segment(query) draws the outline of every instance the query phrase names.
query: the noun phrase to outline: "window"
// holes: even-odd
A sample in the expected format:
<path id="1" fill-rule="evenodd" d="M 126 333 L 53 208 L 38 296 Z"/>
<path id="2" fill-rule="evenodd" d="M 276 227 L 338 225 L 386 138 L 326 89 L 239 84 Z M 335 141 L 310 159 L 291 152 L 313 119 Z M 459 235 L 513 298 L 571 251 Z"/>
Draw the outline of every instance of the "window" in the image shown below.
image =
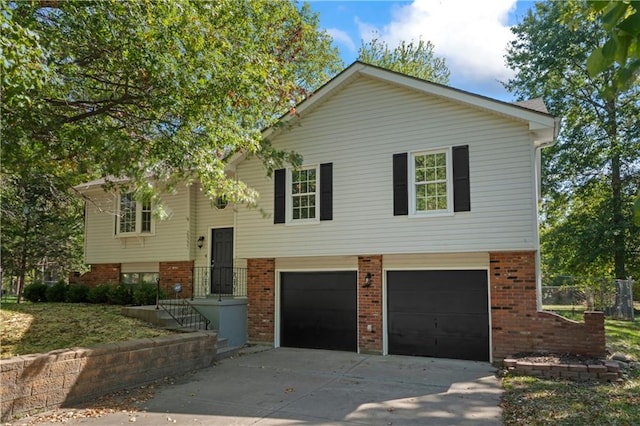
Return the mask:
<path id="1" fill-rule="evenodd" d="M 293 170 L 280 169 L 275 171 L 274 176 L 274 224 L 288 223 L 314 223 L 318 221 L 328 221 L 333 220 L 333 163 L 324 163 L 317 166 Z"/>
<path id="2" fill-rule="evenodd" d="M 135 273 L 122 273 L 120 282 L 123 284 L 130 284 L 130 285 L 143 283 L 148 284 L 156 284 L 160 273 L 154 272 L 137 272 Z"/>
<path id="3" fill-rule="evenodd" d="M 413 209 L 416 214 L 430 212 L 445 212 L 449 211 L 449 185 L 450 180 L 448 169 L 448 151 L 440 151 L 438 152 L 417 153 L 412 155 L 413 161 Z"/>
<path id="4" fill-rule="evenodd" d="M 418 216 L 423 215 L 427 216 L 434 213 L 465 212 L 471 211 L 470 194 L 469 155 L 469 145 L 462 145 L 444 149 L 434 150 L 410 153 L 398 153 L 393 155 L 393 212 L 394 216 L 414 215 Z"/>
<path id="5" fill-rule="evenodd" d="M 317 183 L 316 179 L 317 173 L 316 168 L 311 169 L 297 170 L 291 171 L 291 193 L 290 197 L 291 203 L 291 219 L 294 221 L 299 220 L 316 219 L 316 195 Z"/>
<path id="6" fill-rule="evenodd" d="M 132 193 L 120 194 L 119 201 L 119 208 L 117 218 L 117 227 L 116 225 L 117 234 L 143 234 L 152 232 L 153 221 L 150 201 L 136 201 Z"/>

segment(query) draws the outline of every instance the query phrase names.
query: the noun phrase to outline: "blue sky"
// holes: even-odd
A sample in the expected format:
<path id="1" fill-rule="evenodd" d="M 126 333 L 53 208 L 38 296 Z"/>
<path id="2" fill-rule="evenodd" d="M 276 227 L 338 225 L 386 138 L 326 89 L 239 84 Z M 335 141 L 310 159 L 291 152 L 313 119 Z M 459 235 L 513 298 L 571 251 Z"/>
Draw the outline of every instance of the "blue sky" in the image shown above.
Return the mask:
<path id="1" fill-rule="evenodd" d="M 445 58 L 451 72 L 450 85 L 463 90 L 510 102 L 512 97 L 499 82 L 507 80 L 513 74 L 504 64 L 505 47 L 513 37 L 508 28 L 521 21 L 535 2 L 518 0 L 422 0 L 400 1 L 331 1 L 307 0 L 314 11 L 320 13 L 320 27 L 330 32 L 346 66 L 352 63 L 363 40 L 370 40 L 375 33 L 392 47 L 401 40 L 430 40 L 435 46 L 436 55 Z"/>

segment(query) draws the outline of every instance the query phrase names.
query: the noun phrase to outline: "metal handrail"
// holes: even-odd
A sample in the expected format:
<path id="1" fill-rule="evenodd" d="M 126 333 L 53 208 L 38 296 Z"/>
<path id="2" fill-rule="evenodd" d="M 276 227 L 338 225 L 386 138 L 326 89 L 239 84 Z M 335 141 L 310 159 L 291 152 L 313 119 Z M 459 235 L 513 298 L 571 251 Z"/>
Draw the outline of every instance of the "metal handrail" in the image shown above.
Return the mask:
<path id="1" fill-rule="evenodd" d="M 205 266 L 207 267 L 193 267 L 193 280 L 194 286 L 193 297 L 198 297 L 217 296 L 220 301 L 224 297 L 246 297 L 247 293 L 247 268 L 235 267 Z"/>
<path id="2" fill-rule="evenodd" d="M 159 301 L 159 306 L 163 308 L 181 327 L 200 330 L 208 330 L 210 325 L 211 321 L 207 318 L 194 306 L 190 304 L 188 300 L 181 298 L 177 299 L 168 299 Z"/>

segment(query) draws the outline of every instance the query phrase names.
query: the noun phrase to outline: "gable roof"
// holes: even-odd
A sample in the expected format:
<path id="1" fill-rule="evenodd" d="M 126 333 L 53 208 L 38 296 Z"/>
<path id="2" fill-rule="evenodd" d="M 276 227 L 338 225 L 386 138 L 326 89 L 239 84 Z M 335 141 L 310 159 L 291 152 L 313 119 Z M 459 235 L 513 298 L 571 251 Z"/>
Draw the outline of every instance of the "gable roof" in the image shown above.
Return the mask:
<path id="1" fill-rule="evenodd" d="M 375 79 L 416 91 L 504 116 L 516 120 L 527 123 L 534 137 L 534 143 L 538 146 L 553 144 L 559 128 L 559 120 L 548 113 L 545 106 L 540 99 L 515 103 L 509 103 L 446 86 L 361 62 L 356 61 L 332 79 L 318 89 L 306 99 L 295 107 L 296 114 L 285 114 L 280 120 L 281 124 L 294 121 L 307 114 L 356 79 L 363 76 Z M 262 134 L 265 138 L 277 131 L 277 126 L 266 129 Z"/>

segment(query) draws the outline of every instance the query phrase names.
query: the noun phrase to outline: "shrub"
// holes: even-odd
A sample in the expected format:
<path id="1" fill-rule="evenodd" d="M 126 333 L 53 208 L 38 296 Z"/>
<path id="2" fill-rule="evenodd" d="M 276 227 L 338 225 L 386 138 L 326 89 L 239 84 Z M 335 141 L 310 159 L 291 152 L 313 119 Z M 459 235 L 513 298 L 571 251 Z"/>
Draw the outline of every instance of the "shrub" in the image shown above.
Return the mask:
<path id="1" fill-rule="evenodd" d="M 90 290 L 88 286 L 81 284 L 71 284 L 67 289 L 66 297 L 66 301 L 70 303 L 86 303 L 89 301 L 88 296 L 89 290 Z"/>
<path id="2" fill-rule="evenodd" d="M 64 282 L 59 282 L 52 286 L 48 286 L 45 293 L 47 302 L 58 302 L 56 303 L 64 302 L 67 290 L 67 286 Z"/>
<path id="3" fill-rule="evenodd" d="M 120 284 L 116 286 L 111 286 L 108 299 L 108 304 L 121 305 L 129 305 L 133 303 L 133 293 L 131 285 L 124 284 Z"/>
<path id="4" fill-rule="evenodd" d="M 88 290 L 88 295 L 87 297 L 89 302 L 99 304 L 105 304 L 109 303 L 109 296 L 112 286 L 105 284 L 100 284 Z"/>
<path id="5" fill-rule="evenodd" d="M 46 302 L 47 300 L 46 296 L 47 286 L 44 284 L 37 282 L 27 285 L 23 290 L 23 297 L 27 300 L 34 303 L 39 302 Z"/>
<path id="6" fill-rule="evenodd" d="M 152 305 L 156 303 L 156 297 L 157 285 L 150 283 L 143 283 L 135 285 L 133 292 L 133 303 L 136 305 Z M 160 299 L 166 298 L 165 292 L 160 288 Z"/>

